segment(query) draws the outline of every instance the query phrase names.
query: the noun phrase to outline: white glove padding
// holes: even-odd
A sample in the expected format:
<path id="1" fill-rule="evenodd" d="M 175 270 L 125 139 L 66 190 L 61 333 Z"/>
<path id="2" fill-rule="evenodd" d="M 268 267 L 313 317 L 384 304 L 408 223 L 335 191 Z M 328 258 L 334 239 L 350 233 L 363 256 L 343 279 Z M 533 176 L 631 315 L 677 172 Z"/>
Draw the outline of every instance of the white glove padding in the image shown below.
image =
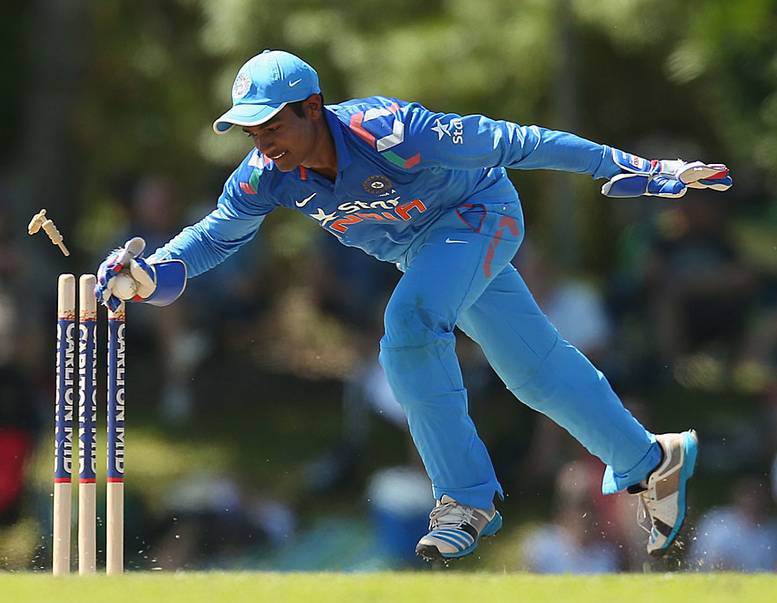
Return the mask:
<path id="1" fill-rule="evenodd" d="M 148 271 L 148 264 L 142 259 L 138 260 L 132 259 L 114 278 L 109 281 L 108 287 L 113 295 L 123 300 L 130 300 L 139 301 L 139 299 L 145 299 L 154 293 L 156 286 L 152 275 Z"/>
<path id="2" fill-rule="evenodd" d="M 114 310 L 125 300 L 141 301 L 152 295 L 156 289 L 156 284 L 153 271 L 141 256 L 145 247 L 145 241 L 138 236 L 126 242 L 125 246 L 112 252 L 106 260 L 99 266 L 95 292 L 99 301 Z"/>

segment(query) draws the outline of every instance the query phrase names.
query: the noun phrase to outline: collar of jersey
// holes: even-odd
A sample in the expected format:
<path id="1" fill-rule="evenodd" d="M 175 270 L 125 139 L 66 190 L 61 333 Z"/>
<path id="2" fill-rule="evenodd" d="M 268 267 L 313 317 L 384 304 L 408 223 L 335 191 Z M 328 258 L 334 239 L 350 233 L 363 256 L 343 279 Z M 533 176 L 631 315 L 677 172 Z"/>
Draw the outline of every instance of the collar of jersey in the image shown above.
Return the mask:
<path id="1" fill-rule="evenodd" d="M 328 125 L 334 141 L 336 151 L 338 167 L 338 175 L 341 174 L 351 161 L 351 155 L 346 145 L 343 133 L 343 125 L 336 114 L 326 106 L 324 108 L 324 114 L 327 120 Z"/>

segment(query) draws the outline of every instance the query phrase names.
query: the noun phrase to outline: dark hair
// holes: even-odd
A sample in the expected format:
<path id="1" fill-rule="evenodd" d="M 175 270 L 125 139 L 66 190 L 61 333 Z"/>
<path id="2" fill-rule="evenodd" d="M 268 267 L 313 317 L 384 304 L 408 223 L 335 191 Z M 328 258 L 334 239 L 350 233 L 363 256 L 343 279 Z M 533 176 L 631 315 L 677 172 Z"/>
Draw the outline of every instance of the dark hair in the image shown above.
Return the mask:
<path id="1" fill-rule="evenodd" d="M 303 105 L 305 101 L 303 99 L 302 101 L 298 101 L 290 103 L 289 102 L 287 106 L 291 108 L 296 115 L 301 118 L 305 118 L 304 108 Z"/>
<path id="2" fill-rule="evenodd" d="M 307 99 L 302 100 L 289 103 L 287 104 L 297 116 L 304 119 L 305 118 L 304 107 L 304 103 Z M 324 99 L 323 94 L 319 93 L 319 95 L 321 98 L 322 106 L 324 103 Z"/>

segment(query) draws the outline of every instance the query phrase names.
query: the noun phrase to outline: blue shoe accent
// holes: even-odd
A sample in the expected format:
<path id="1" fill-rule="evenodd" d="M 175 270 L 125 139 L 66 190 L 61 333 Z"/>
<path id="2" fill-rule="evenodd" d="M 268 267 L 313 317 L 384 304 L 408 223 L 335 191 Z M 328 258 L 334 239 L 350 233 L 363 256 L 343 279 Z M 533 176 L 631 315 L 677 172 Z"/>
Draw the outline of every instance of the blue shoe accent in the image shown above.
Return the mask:
<path id="1" fill-rule="evenodd" d="M 434 537 L 447 543 L 455 547 L 460 548 L 471 546 L 469 544 L 469 540 L 465 541 L 463 537 L 458 535 L 455 535 L 449 531 L 436 530 L 432 532 Z"/>
<path id="2" fill-rule="evenodd" d="M 494 516 L 488 524 L 483 529 L 479 535 L 478 539 L 469 546 L 462 550 L 455 553 L 441 553 L 442 558 L 460 558 L 470 554 L 477 548 L 480 538 L 493 536 L 502 528 L 502 518 L 500 512 L 496 511 Z"/>
<path id="3" fill-rule="evenodd" d="M 479 537 L 489 537 L 494 535 L 501 529 L 502 525 L 502 516 L 497 510 L 494 517 L 486 526 L 481 533 Z"/>

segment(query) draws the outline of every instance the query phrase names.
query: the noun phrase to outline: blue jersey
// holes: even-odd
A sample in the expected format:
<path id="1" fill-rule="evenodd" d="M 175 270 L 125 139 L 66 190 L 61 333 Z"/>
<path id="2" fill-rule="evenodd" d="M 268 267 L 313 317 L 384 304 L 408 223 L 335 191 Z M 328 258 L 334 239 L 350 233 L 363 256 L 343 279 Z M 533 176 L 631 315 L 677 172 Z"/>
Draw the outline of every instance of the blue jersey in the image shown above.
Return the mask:
<path id="1" fill-rule="evenodd" d="M 324 107 L 324 114 L 336 148 L 338 174 L 334 182 L 303 166 L 285 173 L 277 169 L 272 161 L 254 148 L 228 179 L 215 209 L 198 223 L 187 228 L 153 254 L 158 258 L 180 258 L 187 264 L 189 277 L 200 274 L 221 262 L 255 236 L 265 216 L 278 206 L 299 210 L 347 246 L 357 247 L 380 260 L 399 262 L 414 240 L 442 215 L 465 203 L 496 204 L 519 204 L 518 194 L 506 175 L 506 168 L 527 169 L 551 169 L 585 173 L 597 178 L 610 178 L 621 171 L 612 159 L 610 148 L 564 132 L 491 119 L 480 115 L 461 116 L 456 114 L 432 112 L 421 105 L 384 97 L 372 97 Z"/>

